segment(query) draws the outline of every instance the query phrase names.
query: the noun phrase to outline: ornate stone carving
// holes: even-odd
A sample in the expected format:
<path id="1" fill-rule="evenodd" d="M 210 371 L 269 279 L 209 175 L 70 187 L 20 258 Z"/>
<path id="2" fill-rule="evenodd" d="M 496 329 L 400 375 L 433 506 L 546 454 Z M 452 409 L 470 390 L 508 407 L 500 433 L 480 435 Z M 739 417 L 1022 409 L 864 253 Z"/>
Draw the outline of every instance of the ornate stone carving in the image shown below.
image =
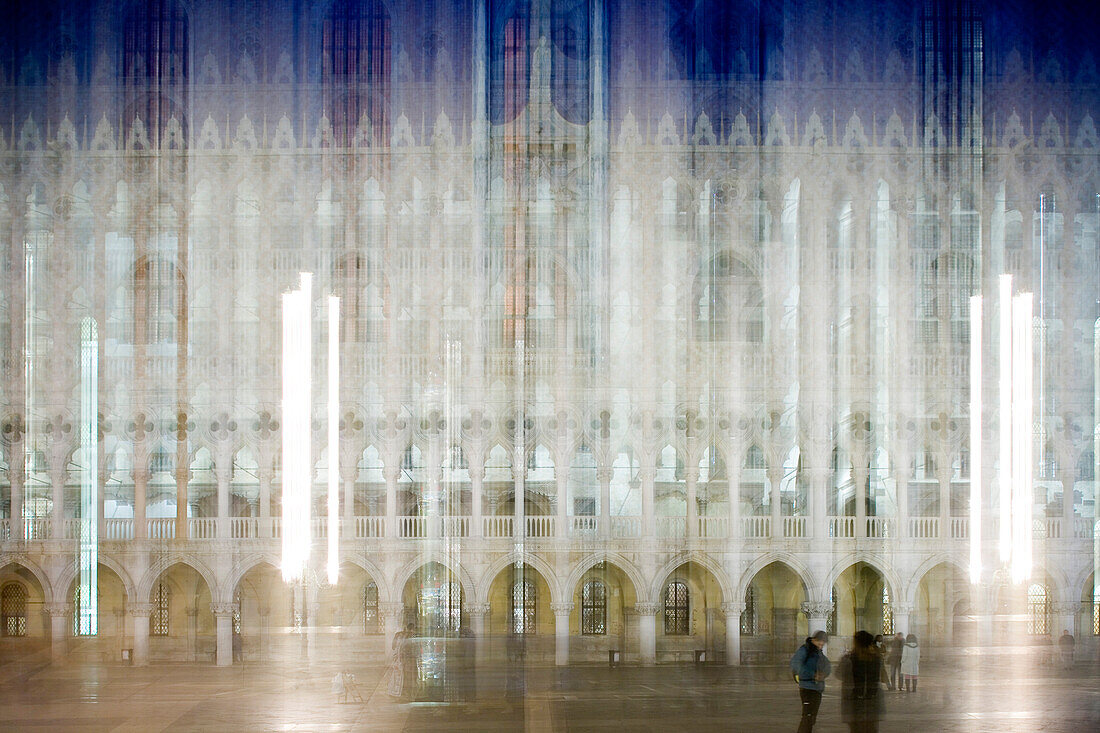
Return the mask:
<path id="1" fill-rule="evenodd" d="M 800 604 L 800 610 L 809 617 L 823 617 L 829 615 L 833 609 L 833 603 L 826 601 L 807 601 Z"/>
<path id="2" fill-rule="evenodd" d="M 464 610 L 469 615 L 474 617 L 479 616 L 485 616 L 489 614 L 490 610 L 490 605 L 486 603 L 484 604 L 472 604 L 465 606 Z"/>
<path id="3" fill-rule="evenodd" d="M 727 616 L 740 616 L 744 611 L 747 605 L 743 602 L 725 602 L 721 605 L 721 609 L 725 614 Z"/>
<path id="4" fill-rule="evenodd" d="M 126 611 L 128 615 L 136 617 L 148 617 L 153 613 L 156 608 L 154 604 L 150 603 L 128 603 L 126 606 Z"/>
<path id="5" fill-rule="evenodd" d="M 660 604 L 639 602 L 640 603 L 635 603 L 634 607 L 635 613 L 641 616 L 655 616 L 661 609 Z"/>
<path id="6" fill-rule="evenodd" d="M 213 614 L 217 617 L 222 617 L 231 616 L 237 612 L 239 607 L 237 603 L 211 603 L 210 607 Z"/>
<path id="7" fill-rule="evenodd" d="M 575 604 L 571 602 L 550 603 L 551 610 L 555 616 L 567 615 L 571 613 L 575 606 Z"/>
<path id="8" fill-rule="evenodd" d="M 73 607 L 69 604 L 47 604 L 43 607 L 45 612 L 51 616 L 51 618 L 63 618 L 67 617 L 73 613 Z"/>

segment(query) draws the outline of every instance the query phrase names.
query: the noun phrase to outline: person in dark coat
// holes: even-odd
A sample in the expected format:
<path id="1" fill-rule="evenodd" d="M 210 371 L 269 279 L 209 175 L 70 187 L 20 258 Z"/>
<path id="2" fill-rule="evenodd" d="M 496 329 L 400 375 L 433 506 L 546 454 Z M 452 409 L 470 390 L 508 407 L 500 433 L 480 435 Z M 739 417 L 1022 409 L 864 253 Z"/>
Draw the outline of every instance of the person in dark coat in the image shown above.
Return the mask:
<path id="1" fill-rule="evenodd" d="M 886 643 L 888 647 L 886 657 L 888 689 L 892 690 L 896 689 L 901 690 L 902 686 L 901 665 L 902 650 L 904 645 L 904 636 L 899 632 Z"/>
<path id="2" fill-rule="evenodd" d="M 841 694 L 841 719 L 848 724 L 851 733 L 877 733 L 879 720 L 883 713 L 884 703 L 880 682 L 883 674 L 883 662 L 881 654 L 875 645 L 873 637 L 868 632 L 860 630 L 853 637 L 853 647 L 841 660 L 839 670 L 842 683 Z"/>
<path id="3" fill-rule="evenodd" d="M 797 733 L 811 733 L 815 723 L 825 685 L 825 678 L 831 673 L 831 663 L 822 649 L 829 639 L 826 631 L 818 630 L 795 652 L 790 661 L 790 668 L 799 688 L 801 707 L 801 717 Z"/>

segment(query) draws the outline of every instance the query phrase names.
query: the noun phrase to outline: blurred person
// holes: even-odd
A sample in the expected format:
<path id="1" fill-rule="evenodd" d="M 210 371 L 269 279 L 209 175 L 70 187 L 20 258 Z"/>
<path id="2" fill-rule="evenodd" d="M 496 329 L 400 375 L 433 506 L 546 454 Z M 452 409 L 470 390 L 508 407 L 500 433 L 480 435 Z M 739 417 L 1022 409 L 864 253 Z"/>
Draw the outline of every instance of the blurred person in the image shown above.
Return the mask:
<path id="1" fill-rule="evenodd" d="M 902 656 L 902 651 L 905 641 L 903 634 L 899 632 L 892 637 L 887 643 L 886 658 L 888 690 L 902 690 L 902 682 L 900 669 Z"/>
<path id="2" fill-rule="evenodd" d="M 1065 670 L 1072 667 L 1073 663 L 1075 644 L 1075 639 L 1070 633 L 1068 629 L 1064 629 L 1063 634 L 1058 641 L 1062 666 Z"/>
<path id="3" fill-rule="evenodd" d="M 868 632 L 860 630 L 853 636 L 853 648 L 843 656 L 839 664 L 839 675 L 842 681 L 841 696 L 841 708 L 842 720 L 847 723 L 852 733 L 877 733 L 879 720 L 884 706 L 884 699 L 881 694 L 881 679 L 883 675 L 883 657 L 874 639 Z"/>
<path id="4" fill-rule="evenodd" d="M 414 624 L 410 622 L 405 629 L 396 633 L 391 644 L 391 665 L 388 691 L 390 695 L 399 698 L 407 697 L 411 693 L 415 679 L 416 663 L 413 645 L 410 641 L 414 635 Z"/>
<path id="5" fill-rule="evenodd" d="M 917 638 L 914 634 L 910 633 L 906 638 L 902 648 L 901 663 L 901 673 L 904 678 L 905 690 L 907 692 L 911 691 L 916 693 L 919 668 L 919 660 L 920 652 Z"/>
<path id="6" fill-rule="evenodd" d="M 831 672 L 831 664 L 823 649 L 828 640 L 827 632 L 817 629 L 794 654 L 790 661 L 790 668 L 799 688 L 801 707 L 801 716 L 797 733 L 811 733 L 815 723 L 825 685 L 825 679 Z"/>
<path id="7" fill-rule="evenodd" d="M 347 701 L 347 687 L 344 678 L 344 672 L 338 671 L 332 680 L 331 691 L 337 698 L 337 702 L 346 703 Z"/>

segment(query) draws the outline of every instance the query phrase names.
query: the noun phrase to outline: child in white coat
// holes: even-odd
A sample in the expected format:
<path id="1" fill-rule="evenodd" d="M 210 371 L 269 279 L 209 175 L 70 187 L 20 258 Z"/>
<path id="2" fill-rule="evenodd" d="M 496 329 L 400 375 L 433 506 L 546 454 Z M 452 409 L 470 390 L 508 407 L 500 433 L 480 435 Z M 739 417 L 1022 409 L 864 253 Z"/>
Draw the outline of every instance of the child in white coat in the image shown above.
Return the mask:
<path id="1" fill-rule="evenodd" d="M 904 687 L 905 691 L 916 691 L 918 678 L 920 652 L 916 636 L 913 634 L 909 634 L 902 648 L 901 667 L 900 671 L 904 680 Z"/>

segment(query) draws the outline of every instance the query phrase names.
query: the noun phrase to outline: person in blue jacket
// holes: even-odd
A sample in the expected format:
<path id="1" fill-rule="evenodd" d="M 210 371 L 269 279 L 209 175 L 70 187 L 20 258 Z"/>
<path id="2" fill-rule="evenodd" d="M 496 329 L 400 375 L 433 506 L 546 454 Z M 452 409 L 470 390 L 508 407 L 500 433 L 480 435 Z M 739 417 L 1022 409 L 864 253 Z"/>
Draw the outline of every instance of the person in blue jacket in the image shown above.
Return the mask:
<path id="1" fill-rule="evenodd" d="M 829 639 L 827 633 L 822 630 L 816 630 L 795 653 L 790 660 L 790 668 L 799 687 L 801 703 L 801 718 L 797 733 L 811 733 L 817 716 L 825 686 L 824 680 L 831 673 L 831 663 L 822 649 Z"/>

